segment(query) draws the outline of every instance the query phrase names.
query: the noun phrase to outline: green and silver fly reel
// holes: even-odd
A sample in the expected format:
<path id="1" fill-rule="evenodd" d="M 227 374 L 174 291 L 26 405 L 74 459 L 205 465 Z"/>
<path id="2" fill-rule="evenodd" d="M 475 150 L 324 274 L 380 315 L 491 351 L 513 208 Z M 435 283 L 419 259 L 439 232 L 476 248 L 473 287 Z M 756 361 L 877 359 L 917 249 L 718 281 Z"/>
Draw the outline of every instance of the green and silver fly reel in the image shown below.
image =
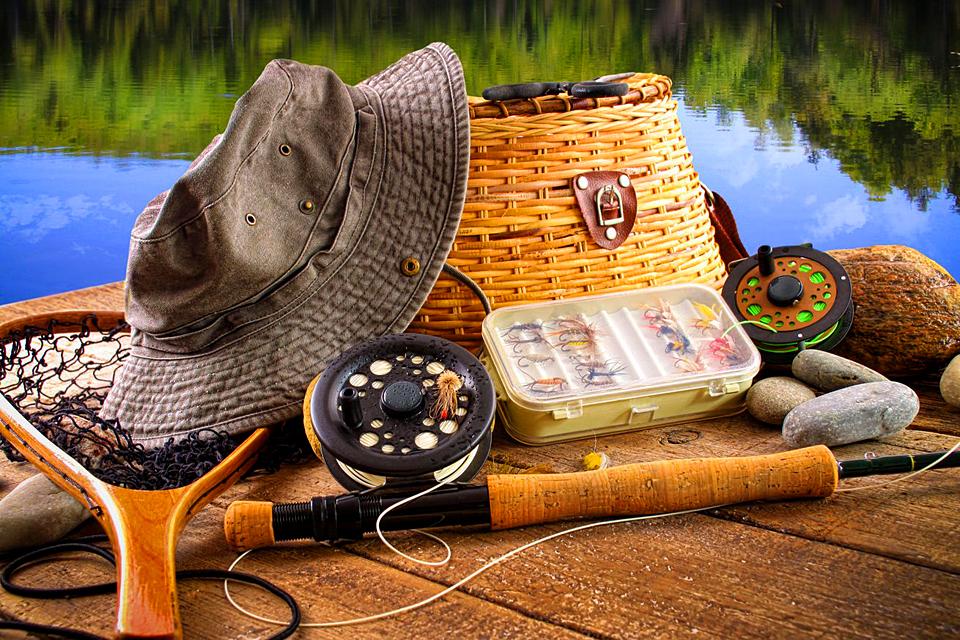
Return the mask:
<path id="1" fill-rule="evenodd" d="M 776 247 L 762 245 L 754 256 L 732 263 L 722 293 L 724 299 L 743 325 L 767 363 L 788 365 L 800 350 L 815 348 L 829 351 L 840 343 L 852 327 L 854 311 L 850 278 L 840 263 L 830 256 L 807 245 Z"/>

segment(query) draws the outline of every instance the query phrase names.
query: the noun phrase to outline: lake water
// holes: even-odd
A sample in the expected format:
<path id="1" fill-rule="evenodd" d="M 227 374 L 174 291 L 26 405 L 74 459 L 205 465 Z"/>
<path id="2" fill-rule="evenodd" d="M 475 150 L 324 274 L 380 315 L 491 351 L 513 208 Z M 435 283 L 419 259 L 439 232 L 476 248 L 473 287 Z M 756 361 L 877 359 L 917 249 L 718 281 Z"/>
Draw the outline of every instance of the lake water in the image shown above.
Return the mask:
<path id="1" fill-rule="evenodd" d="M 284 57 L 331 67 L 351 84 L 371 75 L 405 54 L 434 40 L 447 41 L 463 59 L 469 93 L 476 95 L 487 85 L 507 82 L 587 78 L 625 70 L 654 71 L 671 76 L 682 106 L 681 123 L 702 180 L 731 203 L 746 245 L 811 243 L 823 249 L 894 243 L 914 246 L 960 277 L 960 109 L 960 3 L 726 2 L 432 2 L 256 2 L 252 0 L 123 2 L 4 0 L 0 28 L 0 303 L 123 279 L 130 227 L 144 203 L 174 182 L 209 139 L 224 127 L 234 103 L 272 58 Z"/>

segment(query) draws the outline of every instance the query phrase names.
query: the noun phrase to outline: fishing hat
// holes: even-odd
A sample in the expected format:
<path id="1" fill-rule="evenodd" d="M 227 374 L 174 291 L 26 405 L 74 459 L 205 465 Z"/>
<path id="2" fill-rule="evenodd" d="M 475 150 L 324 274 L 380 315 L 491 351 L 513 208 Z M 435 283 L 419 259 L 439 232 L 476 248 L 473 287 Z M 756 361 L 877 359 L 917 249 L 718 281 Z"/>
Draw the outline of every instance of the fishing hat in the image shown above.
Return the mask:
<path id="1" fill-rule="evenodd" d="M 126 319 L 132 325 L 131 349 L 104 404 L 101 416 L 118 419 L 137 441 L 151 447 L 208 427 L 236 434 L 297 416 L 307 384 L 330 360 L 356 341 L 405 330 L 432 288 L 454 240 L 464 200 L 469 150 L 468 108 L 461 64 L 448 45 L 436 43 L 406 56 L 382 72 L 354 86 L 346 85 L 331 69 L 284 60 L 271 61 L 248 92 L 239 99 L 225 131 L 167 193 L 156 198 L 137 218 L 132 234 L 126 280 Z"/>

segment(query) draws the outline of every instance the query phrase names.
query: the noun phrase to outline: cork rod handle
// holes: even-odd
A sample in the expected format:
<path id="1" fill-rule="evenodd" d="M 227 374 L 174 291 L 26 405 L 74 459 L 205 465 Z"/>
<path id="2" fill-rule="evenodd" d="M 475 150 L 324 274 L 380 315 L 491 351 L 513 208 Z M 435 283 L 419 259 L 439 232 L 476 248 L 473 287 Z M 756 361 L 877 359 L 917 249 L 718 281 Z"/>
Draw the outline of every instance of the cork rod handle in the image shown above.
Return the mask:
<path id="1" fill-rule="evenodd" d="M 662 513 L 751 501 L 822 497 L 832 494 L 838 483 L 837 461 L 828 448 L 823 445 L 774 454 L 744 457 L 690 459 L 633 464 L 590 472 L 533 475 L 511 474 L 488 476 L 492 529 L 503 529 L 572 518 L 594 518 Z"/>

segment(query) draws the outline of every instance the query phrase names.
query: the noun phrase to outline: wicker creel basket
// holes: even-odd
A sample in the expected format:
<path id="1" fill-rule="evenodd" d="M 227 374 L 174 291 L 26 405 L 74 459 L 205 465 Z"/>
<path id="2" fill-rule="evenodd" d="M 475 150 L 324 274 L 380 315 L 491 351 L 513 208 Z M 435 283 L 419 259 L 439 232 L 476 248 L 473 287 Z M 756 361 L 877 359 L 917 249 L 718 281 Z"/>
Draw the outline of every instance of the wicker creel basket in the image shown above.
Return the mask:
<path id="1" fill-rule="evenodd" d="M 637 74 L 625 79 L 631 90 L 623 97 L 572 99 L 560 95 L 510 102 L 471 101 L 471 155 L 466 200 L 461 223 L 448 262 L 475 280 L 487 295 L 493 307 L 691 281 L 720 286 L 726 274 L 701 186 L 680 127 L 670 79 L 656 74 Z M 575 197 L 572 181 L 583 172 L 616 170 L 627 174 L 637 195 L 637 219 L 625 241 L 614 250 L 603 249 L 593 241 Z M 465 285 L 443 274 L 409 330 L 442 336 L 474 349 L 480 347 L 480 327 L 484 314 L 480 301 Z"/>

